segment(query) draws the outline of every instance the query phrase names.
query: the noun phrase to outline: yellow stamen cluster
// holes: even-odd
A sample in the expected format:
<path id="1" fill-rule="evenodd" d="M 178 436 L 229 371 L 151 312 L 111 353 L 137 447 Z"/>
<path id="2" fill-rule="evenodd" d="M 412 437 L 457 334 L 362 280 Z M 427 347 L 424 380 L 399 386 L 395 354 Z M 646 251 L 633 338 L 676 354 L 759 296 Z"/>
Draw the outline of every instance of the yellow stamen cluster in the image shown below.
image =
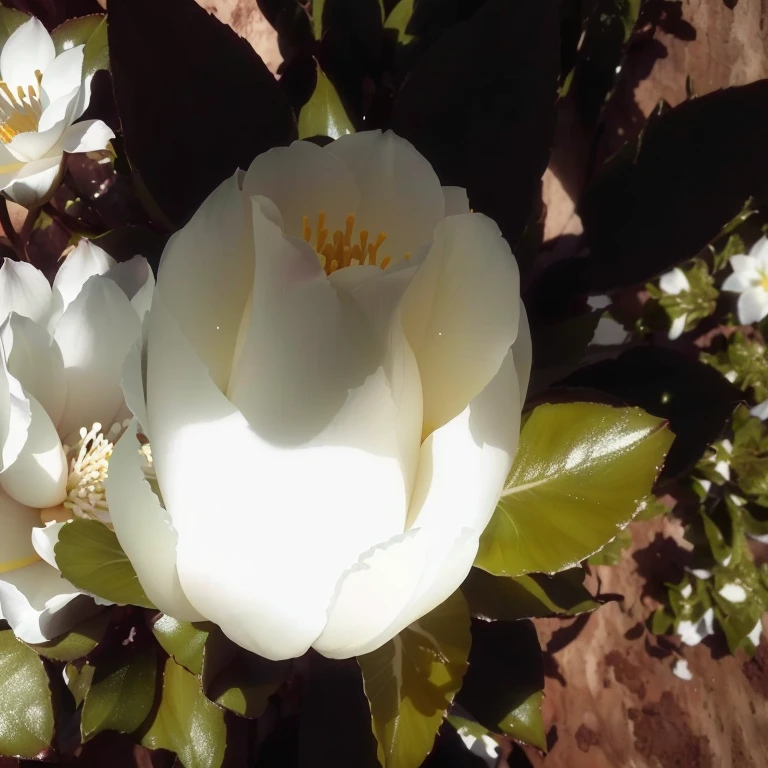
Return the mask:
<path id="1" fill-rule="evenodd" d="M 42 75 L 38 69 L 35 73 L 38 84 L 27 86 L 26 93 L 22 86 L 18 86 L 15 94 L 5 82 L 0 81 L 0 141 L 6 144 L 10 143 L 15 136 L 21 133 L 37 131 L 42 111 L 42 106 L 40 100 Z"/>
<path id="2" fill-rule="evenodd" d="M 352 242 L 355 229 L 355 214 L 351 213 L 346 217 L 344 230 L 337 229 L 332 234 L 326 226 L 326 211 L 321 211 L 318 216 L 315 238 L 313 243 L 313 232 L 308 215 L 302 217 L 302 234 L 305 241 L 313 245 L 324 271 L 329 276 L 339 269 L 352 266 L 367 265 L 377 266 L 384 270 L 391 264 L 391 256 L 379 256 L 379 251 L 387 236 L 385 232 L 380 232 L 375 240 L 369 242 L 369 233 L 366 229 L 360 231 L 356 242 Z M 411 254 L 405 254 L 404 258 L 409 259 Z"/>

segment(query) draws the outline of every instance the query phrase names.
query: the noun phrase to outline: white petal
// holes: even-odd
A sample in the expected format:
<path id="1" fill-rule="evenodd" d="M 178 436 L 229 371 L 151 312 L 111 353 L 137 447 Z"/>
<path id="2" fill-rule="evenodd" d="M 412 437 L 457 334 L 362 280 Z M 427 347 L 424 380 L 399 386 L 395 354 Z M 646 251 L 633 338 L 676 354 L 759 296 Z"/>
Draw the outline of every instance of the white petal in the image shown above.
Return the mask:
<path id="1" fill-rule="evenodd" d="M 40 325 L 25 317 L 12 313 L 0 329 L 0 333 L 8 360 L 8 370 L 21 384 L 24 390 L 34 396 L 48 414 L 55 426 L 61 417 L 66 399 L 66 386 L 63 361 L 60 349 L 49 333 Z"/>
<path id="2" fill-rule="evenodd" d="M 357 229 L 367 229 L 373 238 L 380 232 L 386 232 L 387 238 L 379 251 L 380 257 L 389 256 L 395 261 L 400 261 L 406 253 L 414 254 L 422 244 L 431 240 L 435 228 L 445 215 L 445 198 L 439 181 L 429 162 L 407 141 L 392 132 L 369 131 L 346 135 L 327 145 L 325 151 L 341 159 L 353 173 L 362 197 L 357 212 Z"/>
<path id="3" fill-rule="evenodd" d="M 99 421 L 107 430 L 124 401 L 120 384 L 123 362 L 134 343 L 141 338 L 141 322 L 123 291 L 113 282 L 105 277 L 96 275 L 88 279 L 80 293 L 63 314 L 55 330 L 55 338 L 62 352 L 67 384 L 67 401 L 59 429 L 65 439 L 71 432 Z"/>
<path id="4" fill-rule="evenodd" d="M 49 66 L 44 70 L 41 85 L 49 103 L 69 94 L 76 88 L 79 88 L 82 82 L 82 73 L 84 53 L 84 45 L 77 45 L 59 54 Z"/>
<path id="5" fill-rule="evenodd" d="M 764 236 L 755 242 L 750 251 L 749 255 L 757 261 L 763 271 L 765 271 L 768 267 L 768 238 Z"/>
<path id="6" fill-rule="evenodd" d="M 407 337 L 416 356 L 421 376 L 424 400 L 424 436 L 459 414 L 497 373 L 506 354 L 517 335 L 520 310 L 518 267 L 507 243 L 492 220 L 479 213 L 447 218 L 436 228 L 434 242 L 424 262 L 411 282 L 403 300 L 403 321 Z"/>
<path id="7" fill-rule="evenodd" d="M 0 529 L 2 533 L 0 540 L 0 580 L 6 572 L 37 562 L 40 558 L 35 552 L 32 542 L 32 534 L 34 526 L 40 525 L 40 518 L 39 511 L 21 504 L 0 489 Z"/>
<path id="8" fill-rule="evenodd" d="M 677 632 L 684 644 L 691 646 L 695 646 L 708 636 L 714 633 L 714 612 L 712 608 L 709 608 L 698 622 L 693 622 L 685 620 L 678 623 Z"/>
<path id="9" fill-rule="evenodd" d="M 343 579 L 329 614 L 328 626 L 313 647 L 324 655 L 341 658 L 372 651 L 445 600 L 464 580 L 475 558 L 480 534 L 493 513 L 516 450 L 520 420 L 517 372 L 510 352 L 496 377 L 463 413 L 428 437 L 422 448 L 410 517 L 415 520 L 414 526 L 405 537 L 396 538 L 365 556 Z"/>
<path id="10" fill-rule="evenodd" d="M 743 271 L 758 274 L 760 270 L 760 263 L 756 257 L 751 255 L 738 254 L 730 257 L 729 261 L 732 268 L 735 272 L 739 272 Z"/>
<path id="11" fill-rule="evenodd" d="M 135 436 L 136 426 L 135 421 L 119 440 L 110 459 L 109 474 L 105 484 L 111 519 L 121 545 L 128 556 L 148 597 L 159 610 L 181 621 L 198 621 L 203 618 L 190 604 L 182 591 L 176 566 L 177 535 L 171 523 L 169 514 L 164 510 L 143 475 L 139 452 L 140 445 Z"/>
<path id="12" fill-rule="evenodd" d="M 755 647 L 758 647 L 762 633 L 762 621 L 759 619 L 754 627 L 748 635 L 749 639 Z"/>
<path id="13" fill-rule="evenodd" d="M 60 143 L 61 149 L 69 153 L 76 153 L 91 152 L 106 149 L 110 140 L 114 138 L 114 133 L 102 120 L 85 120 L 71 126 L 64 131 Z"/>
<path id="14" fill-rule="evenodd" d="M 726 583 L 719 591 L 720 596 L 732 603 L 736 604 L 745 602 L 747 598 L 747 592 L 741 585 L 734 583 Z"/>
<path id="15" fill-rule="evenodd" d="M 668 333 L 668 337 L 670 340 L 674 340 L 680 337 L 684 331 L 687 320 L 687 314 L 683 314 L 673 320 Z"/>
<path id="16" fill-rule="evenodd" d="M 741 293 L 760 283 L 760 277 L 759 273 L 751 270 L 741 270 L 743 271 L 734 272 L 726 278 L 722 286 L 722 290 Z"/>
<path id="17" fill-rule="evenodd" d="M 7 354 L 0 338 L 0 472 L 5 471 L 17 458 L 28 438 L 28 431 L 31 418 L 31 408 L 30 403 L 18 380 L 9 373 L 7 366 Z"/>
<path id="18" fill-rule="evenodd" d="M 690 284 L 685 274 L 681 269 L 676 267 L 672 270 L 662 275 L 659 280 L 659 286 L 662 291 L 667 294 L 674 295 L 690 290 Z"/>
<path id="19" fill-rule="evenodd" d="M 77 623 L 94 614 L 98 609 L 90 598 L 85 597 L 46 562 L 38 563 L 0 575 L 0 613 L 9 623 L 17 636 L 25 642 L 42 643 L 54 638 L 74 627 Z"/>
<path id="20" fill-rule="evenodd" d="M 519 323 L 517 338 L 512 346 L 512 351 L 516 371 L 517 371 L 521 411 L 525 402 L 531 373 L 533 353 L 530 327 L 525 307 L 521 300 Z"/>
<path id="21" fill-rule="evenodd" d="M 130 300 L 140 319 L 143 319 L 150 306 L 155 284 L 154 277 L 147 261 L 144 257 L 138 255 L 127 261 L 115 265 L 104 275 L 119 286 Z"/>
<path id="22" fill-rule="evenodd" d="M 20 171 L 13 182 L 3 190 L 6 197 L 20 205 L 30 208 L 44 204 L 54 193 L 59 185 L 64 173 L 63 155 L 60 154 L 26 163 Z"/>
<path id="23" fill-rule="evenodd" d="M 322 210 L 326 215 L 326 225 L 331 233 L 336 229 L 344 230 L 346 216 L 356 211 L 361 199 L 354 177 L 345 164 L 312 142 L 296 141 L 288 147 L 276 147 L 257 157 L 247 171 L 243 185 L 243 194 L 247 196 L 263 196 L 274 202 L 281 214 L 285 233 L 293 237 L 302 237 L 302 218 L 307 215 L 312 231 L 313 242 L 317 235 L 317 218 Z"/>
<path id="24" fill-rule="evenodd" d="M 53 282 L 53 299 L 56 306 L 55 313 L 56 320 L 77 297 L 88 279 L 95 275 L 102 275 L 106 273 L 116 265 L 116 261 L 100 247 L 86 239 L 81 239 L 77 246 L 69 253 L 59 268 Z"/>
<path id="25" fill-rule="evenodd" d="M 689 668 L 688 663 L 685 659 L 677 659 L 673 668 L 673 674 L 680 679 L 687 681 L 693 680 L 693 676 Z"/>
<path id="26" fill-rule="evenodd" d="M 445 200 L 445 217 L 450 216 L 470 213 L 470 207 L 466 189 L 455 186 L 444 186 L 442 189 Z"/>
<path id="27" fill-rule="evenodd" d="M 52 522 L 42 527 L 36 527 L 32 531 L 31 539 L 34 550 L 38 556 L 52 567 L 58 569 L 55 557 L 55 547 L 58 542 L 59 535 L 62 528 L 66 523 L 62 522 L 58 523 Z M 38 518 L 38 526 L 40 521 L 39 515 Z"/>
<path id="28" fill-rule="evenodd" d="M 121 384 L 127 408 L 138 421 L 144 434 L 151 439 L 149 432 L 146 404 L 145 382 L 146 374 L 146 362 L 145 347 L 140 340 L 130 350 L 123 365 Z"/>
<path id="29" fill-rule="evenodd" d="M 51 419 L 34 397 L 28 394 L 31 411 L 31 420 L 26 441 L 16 460 L 0 474 L 0 484 L 6 493 L 22 504 L 39 509 L 58 505 L 63 502 L 66 496 L 66 484 L 68 473 L 66 458 L 59 438 Z"/>
<path id="30" fill-rule="evenodd" d="M 758 418 L 764 422 L 768 417 L 768 399 L 758 404 L 751 408 L 750 413 L 753 416 Z"/>
<path id="31" fill-rule="evenodd" d="M 51 288 L 43 273 L 27 262 L 17 262 L 6 258 L 0 268 L 0 322 L 4 321 L 11 311 L 27 317 L 43 325 L 46 321 L 50 310 L 51 298 Z"/>
<path id="32" fill-rule="evenodd" d="M 761 287 L 755 287 L 747 290 L 740 295 L 737 304 L 739 322 L 744 325 L 758 322 L 768 315 L 768 292 Z"/>
<path id="33" fill-rule="evenodd" d="M 156 289 L 200 358 L 208 368 L 213 379 L 223 392 L 228 385 L 236 339 L 242 316 L 252 285 L 254 272 L 250 221 L 251 215 L 250 201 L 244 200 L 238 184 L 238 176 L 234 175 L 219 186 L 204 202 L 187 225 L 170 239 L 162 256 Z"/>
<path id="34" fill-rule="evenodd" d="M 61 138 L 65 130 L 73 120 L 79 91 L 75 90 L 51 103 L 43 112 L 40 118 L 37 130 L 17 134 L 7 146 L 10 152 L 20 160 L 31 161 L 61 155 L 62 149 L 59 144 Z"/>
<path id="35" fill-rule="evenodd" d="M 37 84 L 35 70 L 45 71 L 54 59 L 55 49 L 50 35 L 40 21 L 33 17 L 13 31 L 0 52 L 0 73 L 3 81 L 7 83 L 14 93 L 20 85 L 26 90 L 27 86 Z"/>

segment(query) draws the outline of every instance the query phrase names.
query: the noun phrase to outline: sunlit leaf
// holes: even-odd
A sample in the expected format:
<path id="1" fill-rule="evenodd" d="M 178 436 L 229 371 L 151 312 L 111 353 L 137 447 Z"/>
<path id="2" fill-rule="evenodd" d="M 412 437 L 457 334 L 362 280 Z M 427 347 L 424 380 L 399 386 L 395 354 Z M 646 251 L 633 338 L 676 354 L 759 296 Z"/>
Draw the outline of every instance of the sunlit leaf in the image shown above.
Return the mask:
<path id="1" fill-rule="evenodd" d="M 516 457 L 497 508 L 482 537 L 475 565 L 497 575 L 517 576 L 532 572 L 553 573 L 572 566 L 591 555 L 613 538 L 632 518 L 651 489 L 673 439 L 663 420 L 651 416 L 637 408 L 619 408 L 593 403 L 568 403 L 538 406 L 523 425 Z"/>
<path id="2" fill-rule="evenodd" d="M 175 659 L 177 663 L 185 667 L 194 674 L 198 675 L 202 673 L 204 648 L 209 636 L 212 631 L 218 631 L 215 625 L 204 622 L 196 623 L 182 622 L 163 614 L 152 624 L 152 631 L 155 637 L 165 651 Z"/>
<path id="3" fill-rule="evenodd" d="M 346 112 L 336 89 L 318 64 L 316 65 L 317 81 L 314 92 L 309 100 L 301 109 L 298 120 L 299 139 L 317 136 L 326 136 L 335 139 L 346 134 L 353 133 L 355 129 Z"/>
<path id="4" fill-rule="evenodd" d="M 78 45 L 84 45 L 83 57 L 83 76 L 89 76 L 101 69 L 109 69 L 109 57 L 107 37 L 107 23 L 105 15 L 97 14 L 70 19 L 53 31 L 52 36 L 57 54 Z"/>

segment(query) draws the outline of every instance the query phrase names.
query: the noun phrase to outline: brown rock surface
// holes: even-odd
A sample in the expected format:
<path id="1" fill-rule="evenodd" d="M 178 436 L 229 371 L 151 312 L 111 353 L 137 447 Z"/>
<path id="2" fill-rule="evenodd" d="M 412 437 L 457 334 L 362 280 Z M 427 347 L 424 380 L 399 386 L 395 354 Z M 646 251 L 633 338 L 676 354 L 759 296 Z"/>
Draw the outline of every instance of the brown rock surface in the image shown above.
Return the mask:
<path id="1" fill-rule="evenodd" d="M 556 620 L 537 621 L 540 640 L 547 653 L 544 714 L 549 733 L 550 752 L 546 757 L 531 751 L 529 757 L 536 768 L 765 768 L 768 764 L 768 639 L 764 638 L 755 659 L 750 660 L 741 652 L 734 658 L 716 643 L 688 648 L 671 638 L 656 638 L 645 629 L 644 623 L 657 604 L 652 597 L 679 566 L 681 527 L 668 519 L 634 525 L 632 546 L 617 567 L 594 569 L 601 593 L 623 594 L 623 600 L 609 603 L 591 615 L 565 624 Z M 694 678 L 690 681 L 681 680 L 671 672 L 677 659 L 685 659 Z"/>

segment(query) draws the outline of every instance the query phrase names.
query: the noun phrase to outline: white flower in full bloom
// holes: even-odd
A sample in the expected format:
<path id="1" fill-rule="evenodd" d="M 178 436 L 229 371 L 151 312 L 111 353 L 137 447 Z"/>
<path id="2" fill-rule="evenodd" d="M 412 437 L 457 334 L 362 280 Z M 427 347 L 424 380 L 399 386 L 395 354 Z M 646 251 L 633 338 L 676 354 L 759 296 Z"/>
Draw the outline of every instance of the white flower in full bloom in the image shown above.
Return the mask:
<path id="1" fill-rule="evenodd" d="M 685 274 L 681 269 L 676 267 L 672 270 L 662 275 L 659 280 L 659 286 L 662 291 L 669 295 L 678 295 L 683 292 L 690 290 L 690 284 Z M 668 334 L 669 340 L 674 340 L 680 337 L 684 331 L 687 319 L 687 314 L 683 314 L 673 320 Z"/>
<path id="2" fill-rule="evenodd" d="M 100 120 L 87 120 L 75 123 L 87 108 L 90 97 L 90 78 L 82 78 L 84 45 L 75 46 L 57 55 L 50 34 L 36 18 L 31 18 L 12 33 L 0 52 L 0 189 L 6 197 L 24 206 L 31 207 L 46 201 L 55 190 L 63 174 L 65 153 L 79 153 L 105 149 L 115 134 Z"/>
<path id="3" fill-rule="evenodd" d="M 345 658 L 374 650 L 448 598 L 466 577 L 509 472 L 519 438 L 520 414 L 530 368 L 530 337 L 520 299 L 518 267 L 495 222 L 470 210 L 464 189 L 442 188 L 430 164 L 405 139 L 375 131 L 347 135 L 323 148 L 303 141 L 259 155 L 248 169 L 221 184 L 165 248 L 147 326 L 146 378 L 137 353 L 126 364 L 126 399 L 150 441 L 164 509 L 142 476 L 136 442 L 128 432 L 116 447 L 105 489 L 115 530 L 148 596 L 160 609 L 181 620 L 213 620 L 233 641 L 269 659 L 293 658 L 313 647 L 325 656 Z"/>
<path id="4" fill-rule="evenodd" d="M 735 255 L 730 258 L 730 264 L 734 271 L 724 282 L 722 288 L 726 291 L 736 292 L 740 294 L 737 304 L 738 321 L 744 325 L 758 322 L 768 315 L 768 240 L 764 237 L 755 243 L 748 255 Z"/>
<path id="5" fill-rule="evenodd" d="M 51 287 L 41 272 L 29 264 L 6 260 L 0 270 L 0 510 L 0 618 L 6 619 L 19 637 L 29 642 L 43 642 L 70 628 L 72 622 L 93 604 L 85 598 L 75 601 L 80 593 L 57 571 L 53 551 L 62 522 L 79 516 L 108 522 L 103 483 L 112 447 L 127 414 L 120 384 L 121 366 L 130 348 L 141 340 L 141 319 L 149 307 L 154 281 L 145 259 L 138 257 L 119 265 L 101 249 L 84 240 L 65 259 Z"/>

